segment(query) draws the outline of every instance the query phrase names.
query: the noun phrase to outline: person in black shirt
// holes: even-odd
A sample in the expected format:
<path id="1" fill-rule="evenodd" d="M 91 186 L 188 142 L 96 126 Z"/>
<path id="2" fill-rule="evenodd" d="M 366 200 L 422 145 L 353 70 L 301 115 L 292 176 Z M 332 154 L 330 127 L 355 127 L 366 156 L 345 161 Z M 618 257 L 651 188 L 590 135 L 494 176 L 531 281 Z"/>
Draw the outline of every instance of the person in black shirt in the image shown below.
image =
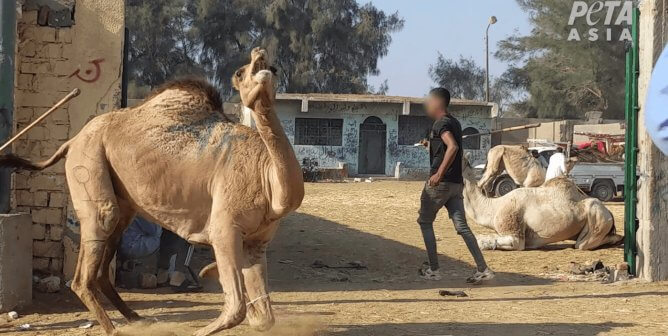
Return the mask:
<path id="1" fill-rule="evenodd" d="M 440 276 L 438 259 L 433 224 L 438 212 L 442 207 L 446 208 L 457 232 L 464 240 L 477 265 L 477 272 L 466 280 L 470 283 L 476 283 L 494 278 L 494 273 L 487 265 L 474 235 L 467 224 L 463 200 L 462 154 L 462 129 L 458 120 L 448 113 L 448 108 L 450 101 L 450 92 L 442 87 L 431 90 L 426 102 L 427 115 L 435 121 L 429 136 L 430 168 L 431 175 L 422 192 L 418 222 L 420 226 L 428 255 L 429 265 L 421 270 L 424 279 L 439 280 Z"/>

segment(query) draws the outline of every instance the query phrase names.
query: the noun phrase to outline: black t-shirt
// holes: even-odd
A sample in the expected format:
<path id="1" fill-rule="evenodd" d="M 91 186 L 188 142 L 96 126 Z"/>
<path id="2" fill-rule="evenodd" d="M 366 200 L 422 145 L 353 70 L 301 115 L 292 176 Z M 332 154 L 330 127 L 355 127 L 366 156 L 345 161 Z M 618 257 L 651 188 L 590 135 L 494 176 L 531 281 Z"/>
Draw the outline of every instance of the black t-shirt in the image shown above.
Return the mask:
<path id="1" fill-rule="evenodd" d="M 463 183 L 462 172 L 462 131 L 461 126 L 458 120 L 452 116 L 447 115 L 433 124 L 430 136 L 430 152 L 431 174 L 435 174 L 443 161 L 447 147 L 441 138 L 441 135 L 446 132 L 451 132 L 459 148 L 452 163 L 445 173 L 442 181 L 454 183 Z"/>

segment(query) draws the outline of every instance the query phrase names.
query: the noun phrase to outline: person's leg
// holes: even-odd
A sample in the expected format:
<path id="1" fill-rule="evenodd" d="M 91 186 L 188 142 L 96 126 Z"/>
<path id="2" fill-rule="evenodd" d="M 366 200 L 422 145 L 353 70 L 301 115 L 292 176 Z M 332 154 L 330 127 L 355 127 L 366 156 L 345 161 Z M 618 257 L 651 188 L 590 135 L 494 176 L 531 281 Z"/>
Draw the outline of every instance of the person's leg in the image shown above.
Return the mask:
<path id="1" fill-rule="evenodd" d="M 457 233 L 462 237 L 466 244 L 468 249 L 475 261 L 479 272 L 484 272 L 488 267 L 475 237 L 468 224 L 466 218 L 462 192 L 462 186 L 455 184 L 450 184 L 452 187 L 452 193 L 445 205 L 448 211 L 450 217 L 454 224 Z"/>
<path id="2" fill-rule="evenodd" d="M 170 266 L 171 257 L 177 253 L 175 246 L 175 242 L 179 237 L 172 232 L 165 229 L 164 228 L 161 236 L 158 260 L 158 268 L 164 270 L 169 270 Z"/>
<path id="3" fill-rule="evenodd" d="M 435 188 L 425 185 L 421 195 L 421 204 L 419 212 L 419 216 L 417 221 L 420 226 L 428 257 L 431 271 L 435 271 L 439 269 L 439 266 L 435 235 L 433 227 L 433 223 L 439 210 L 443 205 L 442 201 L 439 197 L 438 192 Z"/>

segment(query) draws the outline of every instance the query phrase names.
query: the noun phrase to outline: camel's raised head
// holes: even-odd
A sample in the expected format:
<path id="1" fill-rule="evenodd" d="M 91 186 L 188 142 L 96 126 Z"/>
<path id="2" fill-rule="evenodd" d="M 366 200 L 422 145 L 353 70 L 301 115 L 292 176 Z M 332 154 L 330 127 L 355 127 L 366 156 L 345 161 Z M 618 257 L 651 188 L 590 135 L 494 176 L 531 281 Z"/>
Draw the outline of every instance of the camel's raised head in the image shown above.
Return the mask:
<path id="1" fill-rule="evenodd" d="M 273 104 L 275 96 L 276 73 L 277 69 L 269 65 L 268 57 L 266 50 L 259 48 L 252 49 L 250 63 L 242 67 L 236 71 L 232 79 L 232 84 L 235 89 L 239 90 L 242 102 L 245 106 L 252 109 L 255 108 L 257 103 L 261 103 L 263 107 L 269 107 Z"/>

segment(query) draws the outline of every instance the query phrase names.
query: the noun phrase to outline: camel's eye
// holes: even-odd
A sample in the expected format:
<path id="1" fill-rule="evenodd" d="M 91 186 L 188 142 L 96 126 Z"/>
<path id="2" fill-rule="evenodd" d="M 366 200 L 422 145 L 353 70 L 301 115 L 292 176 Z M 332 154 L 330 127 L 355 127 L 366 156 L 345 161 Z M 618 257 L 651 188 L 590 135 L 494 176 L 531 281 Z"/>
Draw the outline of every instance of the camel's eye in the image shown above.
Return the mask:
<path id="1" fill-rule="evenodd" d="M 273 66 L 270 66 L 269 69 L 272 73 L 273 75 L 277 75 L 278 69 Z"/>
<path id="2" fill-rule="evenodd" d="M 237 76 L 235 77 L 242 77 L 243 73 L 243 70 L 238 70 L 235 75 Z"/>

